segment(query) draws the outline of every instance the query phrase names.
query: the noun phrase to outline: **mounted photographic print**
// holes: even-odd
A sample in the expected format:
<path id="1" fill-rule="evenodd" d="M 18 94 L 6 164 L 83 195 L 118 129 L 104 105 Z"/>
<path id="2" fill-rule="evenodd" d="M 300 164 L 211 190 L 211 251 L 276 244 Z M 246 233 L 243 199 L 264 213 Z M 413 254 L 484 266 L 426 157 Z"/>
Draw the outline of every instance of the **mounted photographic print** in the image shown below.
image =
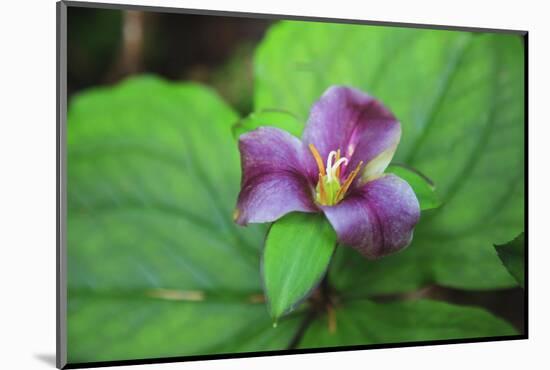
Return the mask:
<path id="1" fill-rule="evenodd" d="M 527 338 L 526 223 L 526 32 L 418 25 L 72 2 L 58 2 L 59 181 L 58 186 L 58 367 L 77 367 L 284 354 Z"/>

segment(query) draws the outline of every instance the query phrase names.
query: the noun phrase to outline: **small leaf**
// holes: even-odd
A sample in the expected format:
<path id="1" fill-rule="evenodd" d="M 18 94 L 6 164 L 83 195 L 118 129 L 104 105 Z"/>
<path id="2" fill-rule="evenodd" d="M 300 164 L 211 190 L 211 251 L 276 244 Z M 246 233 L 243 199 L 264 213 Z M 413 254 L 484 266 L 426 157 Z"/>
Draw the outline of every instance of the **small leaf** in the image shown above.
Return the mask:
<path id="1" fill-rule="evenodd" d="M 336 244 L 336 235 L 331 226 L 321 214 L 292 213 L 274 223 L 267 236 L 263 258 L 263 272 L 264 284 L 269 303 L 271 316 L 275 319 L 279 318 L 282 314 L 290 310 L 302 299 L 307 295 L 323 276 L 328 266 Z"/>
<path id="2" fill-rule="evenodd" d="M 441 202 L 435 190 L 435 185 L 425 176 L 419 172 L 401 165 L 391 164 L 385 171 L 396 175 L 408 182 L 413 189 L 419 201 L 421 210 L 426 210 L 438 208 L 441 204 Z"/>
<path id="3" fill-rule="evenodd" d="M 524 287 L 524 280 L 525 276 L 524 263 L 525 260 L 524 255 L 525 244 L 524 243 L 524 234 L 523 232 L 513 240 L 506 244 L 502 245 L 495 245 L 495 248 L 502 262 L 506 268 L 522 287 Z"/>
<path id="4" fill-rule="evenodd" d="M 277 110 L 265 109 L 260 111 L 252 113 L 235 124 L 232 128 L 232 132 L 235 139 L 238 139 L 240 135 L 263 126 L 269 126 L 279 128 L 288 132 L 295 136 L 300 137 L 304 126 L 305 125 L 292 114 L 282 110 Z"/>

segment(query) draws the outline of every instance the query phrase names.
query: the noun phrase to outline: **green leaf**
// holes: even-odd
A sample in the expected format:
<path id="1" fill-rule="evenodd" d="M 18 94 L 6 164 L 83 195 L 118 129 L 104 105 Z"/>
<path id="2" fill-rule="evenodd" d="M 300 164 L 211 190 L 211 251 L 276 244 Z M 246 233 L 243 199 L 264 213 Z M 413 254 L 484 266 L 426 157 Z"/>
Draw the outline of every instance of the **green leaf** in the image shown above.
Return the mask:
<path id="1" fill-rule="evenodd" d="M 276 329 L 273 329 L 263 303 L 252 303 L 207 298 L 204 302 L 183 301 L 176 298 L 153 299 L 147 296 L 130 298 L 122 293 L 103 296 L 96 293 L 71 296 L 69 303 L 69 335 L 68 346 L 70 363 L 132 359 L 247 352 L 284 349 L 290 341 L 293 333 L 299 324 L 299 316 L 289 317 L 281 321 Z"/>
<path id="2" fill-rule="evenodd" d="M 296 213 L 291 213 L 274 223 L 267 236 L 263 258 L 263 277 L 272 317 L 276 319 L 286 312 L 293 309 L 297 303 L 305 297 L 320 281 L 324 275 L 334 251 L 336 243 L 336 234 L 324 216 L 320 214 Z"/>
<path id="3" fill-rule="evenodd" d="M 260 249 L 265 233 L 265 227 L 240 228 L 234 225 L 231 216 L 240 180 L 239 153 L 231 134 L 231 126 L 239 117 L 211 91 L 199 85 L 170 83 L 151 77 L 129 79 L 113 88 L 98 88 L 75 97 L 70 103 L 67 138 L 68 152 L 68 362 L 101 361 L 285 349 L 293 335 L 301 314 L 285 318 L 275 331 L 264 303 L 259 272 Z"/>
<path id="4" fill-rule="evenodd" d="M 513 240 L 503 245 L 496 245 L 495 248 L 502 262 L 507 269 L 522 287 L 524 287 L 525 270 L 524 267 L 525 258 L 524 253 L 525 247 L 524 238 L 524 234 L 523 232 Z"/>
<path id="5" fill-rule="evenodd" d="M 255 110 L 277 108 L 294 113 L 305 123 L 311 106 L 330 85 L 340 84 L 354 86 L 378 98 L 395 113 L 402 124 L 402 137 L 394 160 L 421 171 L 436 183 L 442 206 L 423 213 L 412 243 L 406 250 L 373 262 L 367 262 L 351 251 L 341 249 L 336 258 L 342 262 L 335 266 L 338 273 L 330 274 L 338 288 L 359 294 L 404 292 L 433 282 L 458 288 L 475 289 L 505 288 L 515 285 L 515 281 L 507 272 L 494 252 L 493 245 L 508 241 L 524 229 L 524 52 L 521 38 L 515 35 L 480 33 L 358 25 L 286 21 L 273 25 L 255 54 Z"/>
<path id="6" fill-rule="evenodd" d="M 238 123 L 234 125 L 232 131 L 236 140 L 242 134 L 256 129 L 263 126 L 269 126 L 279 128 L 290 133 L 295 136 L 300 137 L 304 124 L 293 115 L 285 111 L 273 110 L 261 110 L 263 111 L 254 112 L 245 118 L 241 119 Z"/>
<path id="7" fill-rule="evenodd" d="M 315 320 L 306 332 L 300 344 L 300 348 L 313 348 L 388 343 L 409 342 L 435 340 L 475 338 L 497 336 L 517 335 L 517 331 L 508 323 L 479 308 L 452 305 L 447 303 L 429 300 L 424 300 L 388 303 L 376 303 L 366 300 L 350 301 L 345 307 L 336 308 L 334 315 L 336 324 L 333 332 L 329 331 L 328 315 L 324 314 L 319 320 Z"/>
<path id="8" fill-rule="evenodd" d="M 385 172 L 394 174 L 407 181 L 414 191 L 420 204 L 421 210 L 425 210 L 434 209 L 440 206 L 441 202 L 435 190 L 435 185 L 424 175 L 412 169 L 399 165 L 393 164 L 387 167 Z"/>

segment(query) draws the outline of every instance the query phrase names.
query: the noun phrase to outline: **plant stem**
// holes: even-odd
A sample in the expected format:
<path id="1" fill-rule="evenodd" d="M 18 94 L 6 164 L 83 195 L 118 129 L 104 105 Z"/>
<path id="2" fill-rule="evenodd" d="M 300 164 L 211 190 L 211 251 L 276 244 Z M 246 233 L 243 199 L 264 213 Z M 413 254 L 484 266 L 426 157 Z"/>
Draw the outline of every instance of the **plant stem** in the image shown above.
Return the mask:
<path id="1" fill-rule="evenodd" d="M 305 333 L 305 332 L 311 323 L 314 319 L 316 315 L 316 313 L 314 309 L 310 308 L 307 313 L 306 316 L 301 323 L 298 329 L 292 338 L 288 346 L 287 345 L 287 349 L 296 349 Z"/>

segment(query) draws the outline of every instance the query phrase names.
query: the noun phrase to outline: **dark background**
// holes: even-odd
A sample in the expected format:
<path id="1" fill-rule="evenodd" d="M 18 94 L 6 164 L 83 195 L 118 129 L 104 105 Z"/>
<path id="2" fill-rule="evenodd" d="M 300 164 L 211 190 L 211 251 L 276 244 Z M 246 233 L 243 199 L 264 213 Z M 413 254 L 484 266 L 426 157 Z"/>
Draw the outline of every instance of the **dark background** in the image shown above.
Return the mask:
<path id="1" fill-rule="evenodd" d="M 68 7 L 68 88 L 69 96 L 81 90 L 92 86 L 113 84 L 127 76 L 140 73 L 150 73 L 162 76 L 171 80 L 189 80 L 204 83 L 212 86 L 232 105 L 242 113 L 248 113 L 252 108 L 252 57 L 254 48 L 272 21 L 258 19 L 127 11 Z"/>

